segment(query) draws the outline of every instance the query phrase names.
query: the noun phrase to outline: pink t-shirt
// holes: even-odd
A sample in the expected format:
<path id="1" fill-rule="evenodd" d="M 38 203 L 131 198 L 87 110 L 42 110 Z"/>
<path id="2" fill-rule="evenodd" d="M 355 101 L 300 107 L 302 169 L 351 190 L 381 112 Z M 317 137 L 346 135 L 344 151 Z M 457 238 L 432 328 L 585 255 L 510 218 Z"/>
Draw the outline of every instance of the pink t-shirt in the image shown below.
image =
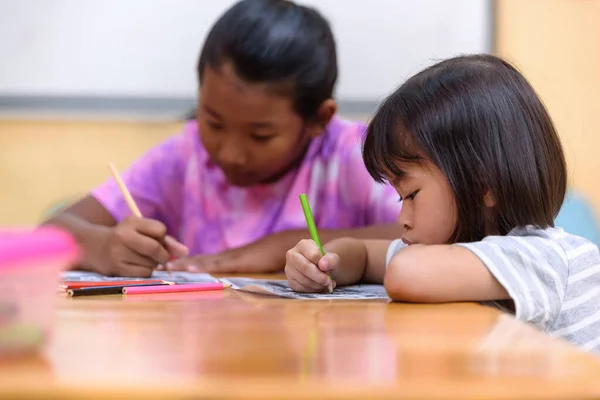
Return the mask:
<path id="1" fill-rule="evenodd" d="M 123 174 L 123 179 L 144 217 L 159 220 L 167 226 L 168 232 L 190 248 L 191 254 L 210 254 L 245 245 L 276 232 L 293 229 L 307 229 L 299 198 L 300 193 L 306 193 L 318 228 L 351 228 L 396 221 L 401 206 L 396 191 L 390 186 L 376 183 L 367 172 L 361 156 L 361 147 L 366 125 L 334 118 L 322 135 L 312 141 L 300 166 L 275 183 L 245 188 L 230 185 L 220 169 L 211 162 L 199 139 L 198 127 L 195 121 L 187 122 L 183 131 L 151 149 L 131 165 Z M 119 221 L 131 214 L 114 180 L 110 179 L 92 191 L 92 195 Z"/>

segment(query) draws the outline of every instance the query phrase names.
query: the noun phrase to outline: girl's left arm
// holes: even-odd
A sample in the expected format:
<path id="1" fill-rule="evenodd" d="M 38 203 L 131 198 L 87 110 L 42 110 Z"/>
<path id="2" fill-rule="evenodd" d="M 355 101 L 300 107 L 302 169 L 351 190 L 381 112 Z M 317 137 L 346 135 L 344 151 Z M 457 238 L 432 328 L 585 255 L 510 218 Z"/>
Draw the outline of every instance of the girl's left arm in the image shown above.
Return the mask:
<path id="1" fill-rule="evenodd" d="M 384 283 L 389 296 L 394 300 L 408 302 L 435 303 L 447 302 L 501 300 L 510 298 L 507 292 L 478 257 L 468 249 L 461 246 L 449 245 L 424 245 L 415 244 L 406 247 L 399 251 L 391 260 L 385 276 Z"/>

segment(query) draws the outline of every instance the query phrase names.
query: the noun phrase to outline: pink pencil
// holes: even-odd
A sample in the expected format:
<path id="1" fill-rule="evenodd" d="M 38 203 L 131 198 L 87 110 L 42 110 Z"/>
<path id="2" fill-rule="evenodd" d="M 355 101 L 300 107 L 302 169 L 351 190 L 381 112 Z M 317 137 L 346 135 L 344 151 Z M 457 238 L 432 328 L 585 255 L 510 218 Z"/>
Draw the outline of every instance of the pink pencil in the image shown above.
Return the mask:
<path id="1" fill-rule="evenodd" d="M 140 294 L 163 293 L 190 292 L 217 290 L 222 290 L 232 285 L 226 284 L 218 282 L 220 283 L 183 284 L 156 286 L 151 286 L 127 287 L 123 288 L 123 294 Z"/>

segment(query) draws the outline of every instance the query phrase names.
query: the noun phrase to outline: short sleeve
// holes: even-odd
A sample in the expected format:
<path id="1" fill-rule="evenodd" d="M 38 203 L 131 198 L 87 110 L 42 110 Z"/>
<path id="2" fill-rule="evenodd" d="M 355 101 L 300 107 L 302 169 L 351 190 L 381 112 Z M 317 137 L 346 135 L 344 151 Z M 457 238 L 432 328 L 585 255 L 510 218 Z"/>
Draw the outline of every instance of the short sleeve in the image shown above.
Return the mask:
<path id="1" fill-rule="evenodd" d="M 407 245 L 403 243 L 401 239 L 397 239 L 393 241 L 392 241 L 388 247 L 386 255 L 386 269 L 387 269 L 394 255 L 396 255 L 399 251 L 405 247 Z"/>
<path id="2" fill-rule="evenodd" d="M 457 244 L 470 250 L 478 257 L 509 294 L 514 303 L 516 317 L 520 320 L 533 323 L 543 330 L 547 330 L 559 315 L 564 298 L 567 279 L 569 274 L 567 257 L 561 246 L 552 238 L 543 234 L 544 231 L 532 229 L 522 229 L 516 233 L 512 233 L 507 236 L 490 236 L 479 242 Z"/>
<path id="3" fill-rule="evenodd" d="M 166 224 L 168 228 L 174 229 L 173 225 L 180 210 L 186 161 L 185 148 L 186 134 L 182 133 L 170 138 L 149 150 L 124 171 L 121 174 L 123 180 L 144 217 L 159 220 Z M 104 206 L 117 222 L 132 214 L 131 213 L 115 181 L 111 178 L 91 191 L 91 195 Z"/>
<path id="4" fill-rule="evenodd" d="M 342 196 L 347 204 L 351 204 L 356 212 L 360 212 L 362 217 L 361 221 L 363 225 L 370 225 L 396 222 L 401 209 L 401 205 L 398 194 L 392 186 L 386 183 L 382 184 L 375 181 L 368 172 L 364 163 L 362 155 L 362 134 L 352 135 L 354 140 L 349 146 L 344 158 L 340 164 L 340 169 L 339 173 L 341 192 Z M 352 129 L 360 129 L 359 126 L 353 126 Z"/>

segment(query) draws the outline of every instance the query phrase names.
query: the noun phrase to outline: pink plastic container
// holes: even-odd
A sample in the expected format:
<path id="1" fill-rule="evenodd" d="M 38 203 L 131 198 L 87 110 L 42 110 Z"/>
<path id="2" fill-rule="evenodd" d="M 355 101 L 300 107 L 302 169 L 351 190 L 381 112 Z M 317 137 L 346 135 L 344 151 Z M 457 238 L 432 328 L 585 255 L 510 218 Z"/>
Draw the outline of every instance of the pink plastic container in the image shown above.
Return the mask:
<path id="1" fill-rule="evenodd" d="M 51 334 L 55 316 L 57 296 L 57 286 L 60 280 L 60 273 L 79 258 L 79 248 L 72 236 L 61 230 L 50 226 L 32 230 L 18 229 L 0 230 L 0 355 L 35 352 L 39 351 Z"/>

